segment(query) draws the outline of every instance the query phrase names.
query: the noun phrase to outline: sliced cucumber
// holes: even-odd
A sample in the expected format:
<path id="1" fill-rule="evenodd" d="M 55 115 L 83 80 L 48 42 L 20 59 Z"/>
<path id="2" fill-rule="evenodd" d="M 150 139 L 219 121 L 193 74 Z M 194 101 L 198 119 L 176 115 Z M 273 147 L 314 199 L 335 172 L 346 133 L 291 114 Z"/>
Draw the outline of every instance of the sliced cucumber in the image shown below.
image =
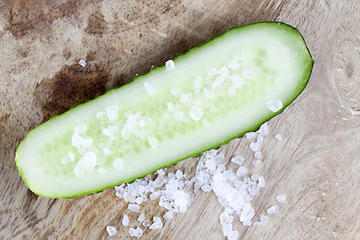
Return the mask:
<path id="1" fill-rule="evenodd" d="M 136 77 L 133 82 L 86 103 L 78 106 L 63 114 L 53 118 L 31 131 L 17 149 L 16 162 L 20 173 L 24 181 L 34 193 L 51 198 L 69 198 L 99 192 L 110 187 L 142 177 L 159 169 L 223 144 L 250 131 L 254 131 L 263 123 L 279 113 L 297 97 L 305 87 L 311 74 L 313 61 L 302 37 L 296 29 L 283 23 L 265 22 L 233 28 L 220 36 L 201 46 L 192 48 L 188 53 L 176 57 L 174 62 L 170 61 L 164 66 L 152 69 L 148 74 Z"/>

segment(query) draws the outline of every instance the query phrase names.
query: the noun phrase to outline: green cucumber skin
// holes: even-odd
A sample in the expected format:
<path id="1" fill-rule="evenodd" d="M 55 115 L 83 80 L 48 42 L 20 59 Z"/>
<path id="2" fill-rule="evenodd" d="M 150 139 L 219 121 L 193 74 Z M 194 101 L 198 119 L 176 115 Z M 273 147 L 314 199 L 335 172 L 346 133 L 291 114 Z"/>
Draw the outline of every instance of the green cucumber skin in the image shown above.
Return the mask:
<path id="1" fill-rule="evenodd" d="M 60 195 L 52 194 L 53 195 L 46 194 L 32 190 L 25 177 L 24 170 L 19 162 L 18 155 L 22 148 L 24 141 L 31 138 L 37 128 L 35 128 L 29 132 L 25 140 L 21 142 L 17 150 L 17 153 L 15 159 L 20 174 L 23 178 L 25 184 L 37 195 L 52 198 L 73 198 L 84 195 L 89 195 L 101 192 L 107 189 L 118 185 L 124 182 L 131 182 L 154 172 L 160 168 L 152 169 L 145 174 L 138 175 L 124 181 L 118 182 L 100 189 L 96 189 L 94 190 L 81 192 L 70 196 L 58 194 Z M 308 74 L 305 74 L 291 97 L 285 102 L 283 102 L 283 106 L 281 110 L 277 112 L 270 113 L 264 118 L 253 124 L 252 128 L 247 129 L 241 132 L 236 133 L 237 137 L 242 137 L 245 133 L 258 130 L 261 125 L 283 111 L 290 103 L 296 99 L 305 88 L 307 84 L 311 74 L 314 62 L 308 49 L 307 49 L 309 56 L 309 63 L 305 71 Z M 278 22 L 264 22 L 260 23 L 256 23 L 238 27 L 230 28 L 233 29 L 242 30 L 250 27 L 256 24 L 277 24 L 281 27 L 286 27 L 286 31 L 293 34 L 298 35 L 303 39 L 297 29 L 284 23 Z M 178 162 L 193 156 L 200 156 L 202 152 L 224 145 L 235 138 L 232 136 L 225 140 L 220 142 L 215 146 L 201 150 L 197 152 L 189 153 L 189 155 L 184 158 L 179 159 L 170 164 L 161 167 L 167 167 L 175 164 Z M 80 107 L 89 103 L 97 100 L 108 94 L 118 90 L 116 89 L 111 89 L 104 95 L 74 107 L 67 112 L 61 115 L 52 117 L 51 120 L 52 121 L 60 117 L 64 117 L 68 114 L 76 110 Z M 192 48 L 186 53 L 178 55 L 174 60 L 175 64 L 178 59 L 185 57 L 194 50 L 219 39 L 229 31 L 227 31 L 201 46 L 196 46 Z M 124 87 L 135 82 L 140 78 L 156 71 L 163 70 L 165 66 L 153 67 L 146 75 L 137 75 L 134 79 L 134 81 L 119 88 Z M 42 124 L 41 126 L 49 124 L 50 120 Z"/>

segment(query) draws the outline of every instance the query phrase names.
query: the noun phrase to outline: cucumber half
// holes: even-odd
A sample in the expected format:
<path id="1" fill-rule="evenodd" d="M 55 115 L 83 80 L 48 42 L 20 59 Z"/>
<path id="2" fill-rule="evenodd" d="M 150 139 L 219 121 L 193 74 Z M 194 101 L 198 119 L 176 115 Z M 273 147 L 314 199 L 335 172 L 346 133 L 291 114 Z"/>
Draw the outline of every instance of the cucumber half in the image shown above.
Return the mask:
<path id="1" fill-rule="evenodd" d="M 302 37 L 296 29 L 286 24 L 277 22 L 264 22 L 233 28 L 199 47 L 194 47 L 187 53 L 177 56 L 174 61 L 168 61 L 165 66 L 155 68 L 145 75 L 137 76 L 134 81 L 117 89 L 110 90 L 104 95 L 78 106 L 59 116 L 53 118 L 29 132 L 18 148 L 16 154 L 16 162 L 19 172 L 25 183 L 34 193 L 51 198 L 70 198 L 99 192 L 124 182 L 129 182 L 182 160 L 223 144 L 250 131 L 255 131 L 262 124 L 279 113 L 295 99 L 304 89 L 312 72 L 313 61 Z"/>

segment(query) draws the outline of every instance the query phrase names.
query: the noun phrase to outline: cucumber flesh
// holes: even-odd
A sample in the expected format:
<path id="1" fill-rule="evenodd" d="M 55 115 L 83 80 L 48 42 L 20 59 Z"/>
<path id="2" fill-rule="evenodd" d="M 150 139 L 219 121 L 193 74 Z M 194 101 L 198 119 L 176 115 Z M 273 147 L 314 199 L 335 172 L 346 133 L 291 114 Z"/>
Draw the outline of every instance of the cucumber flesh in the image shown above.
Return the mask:
<path id="1" fill-rule="evenodd" d="M 19 171 L 25 183 L 36 194 L 52 198 L 69 198 L 99 192 L 110 187 L 142 177 L 159 169 L 223 144 L 250 131 L 254 131 L 262 124 L 279 113 L 295 99 L 304 89 L 312 72 L 313 61 L 302 37 L 296 29 L 283 23 L 273 22 L 263 22 L 230 29 L 225 33 L 199 47 L 192 48 L 188 53 L 177 56 L 174 61 L 170 61 L 164 66 L 152 69 L 148 74 L 136 77 L 134 81 L 117 89 L 111 90 L 104 95 L 78 106 L 59 116 L 53 118 L 29 132 L 17 149 L 16 162 Z"/>

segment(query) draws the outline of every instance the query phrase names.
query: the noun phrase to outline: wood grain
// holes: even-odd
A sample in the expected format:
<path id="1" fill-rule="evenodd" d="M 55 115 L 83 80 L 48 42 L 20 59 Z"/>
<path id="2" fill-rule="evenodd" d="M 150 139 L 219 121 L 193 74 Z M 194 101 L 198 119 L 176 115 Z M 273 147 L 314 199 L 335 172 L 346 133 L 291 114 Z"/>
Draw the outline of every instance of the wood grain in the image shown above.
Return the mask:
<path id="1" fill-rule="evenodd" d="M 254 22 L 270 20 L 282 21 L 297 27 L 303 35 L 315 61 L 313 74 L 307 87 L 301 96 L 280 115 L 269 122 L 270 134 L 265 139 L 261 150 L 264 162 L 256 168 L 251 166 L 252 154 L 249 148 L 250 139 L 236 139 L 218 150 L 225 154 L 227 161 L 236 154 L 244 155 L 251 172 L 265 177 L 266 185 L 260 195 L 251 202 L 257 213 L 255 219 L 269 207 L 276 204 L 275 196 L 280 193 L 287 194 L 287 202 L 281 205 L 279 213 L 270 216 L 269 221 L 265 227 L 245 227 L 236 222 L 233 228 L 239 231 L 241 239 L 360 239 L 360 221 L 357 215 L 360 210 L 360 183 L 358 175 L 360 168 L 360 149 L 358 145 L 360 138 L 359 78 L 360 30 L 356 27 L 360 24 L 359 1 L 322 0 L 316 1 L 275 0 L 247 1 L 143 1 L 139 0 L 103 1 L 17 1 L 0 1 L 0 154 L 1 158 L 0 207 L 0 239 L 130 239 L 128 228 L 121 225 L 122 215 L 127 213 L 132 221 L 130 227 L 138 226 L 135 221 L 138 215 L 129 211 L 125 202 L 117 198 L 113 189 L 98 194 L 71 199 L 48 199 L 34 195 L 23 183 L 18 174 L 14 160 L 16 147 L 29 130 L 42 123 L 54 114 L 59 114 L 76 105 L 130 81 L 138 73 L 146 73 L 152 65 L 159 65 L 194 46 L 203 43 L 231 27 Z M 160 230 L 145 230 L 142 239 L 224 239 L 218 217 L 223 210 L 213 193 L 203 193 L 198 196 L 188 211 L 177 215 Z M 164 215 L 165 211 L 154 201 L 142 203 L 141 208 L 147 218 Z M 197 159 L 186 159 L 168 170 L 181 169 L 193 176 Z M 108 224 L 118 228 L 117 236 L 109 237 L 105 229 Z M 80 59 L 86 60 L 87 65 L 84 69 L 77 64 Z M 284 136 L 281 142 L 274 138 L 276 132 Z"/>

